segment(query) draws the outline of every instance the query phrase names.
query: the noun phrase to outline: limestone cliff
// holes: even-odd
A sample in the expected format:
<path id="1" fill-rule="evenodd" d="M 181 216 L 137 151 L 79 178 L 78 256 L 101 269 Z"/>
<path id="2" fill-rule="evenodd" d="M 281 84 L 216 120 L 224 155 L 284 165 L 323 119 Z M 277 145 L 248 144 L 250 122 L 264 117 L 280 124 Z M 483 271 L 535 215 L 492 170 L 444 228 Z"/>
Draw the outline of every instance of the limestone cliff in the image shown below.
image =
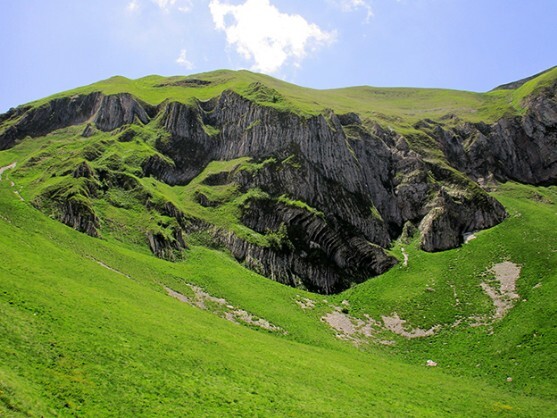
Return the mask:
<path id="1" fill-rule="evenodd" d="M 81 140 L 87 142 L 97 130 L 116 133 L 122 142 L 133 140 L 135 132 L 122 130 L 128 125 L 155 126 L 160 133 L 153 142 L 153 153 L 139 164 L 134 175 L 151 176 L 171 186 L 187 184 L 198 177 L 211 161 L 248 157 L 255 162 L 268 161 L 256 170 L 231 170 L 206 179 L 207 184 L 232 184 L 244 193 L 253 189 L 262 190 L 263 196 L 248 199 L 240 209 L 239 223 L 255 232 L 270 237 L 268 246 L 251 242 L 232 231 L 216 227 L 170 204 L 154 205 L 147 194 L 140 199 L 146 207 L 176 220 L 169 233 L 149 232 L 146 237 L 148 245 L 156 256 L 172 259 L 186 247 L 187 234 L 201 230 L 208 232 L 215 243 L 228 249 L 232 255 L 249 267 L 275 280 L 292 285 L 301 285 L 316 292 L 333 293 L 385 271 L 397 262 L 385 251 L 409 223 L 419 227 L 422 248 L 427 251 L 440 251 L 460 246 L 466 233 L 495 226 L 507 216 L 502 205 L 479 186 L 494 181 L 512 180 L 534 184 L 554 184 L 557 178 L 557 87 L 553 85 L 527 100 L 524 114 L 505 117 L 491 124 L 465 122 L 447 125 L 441 120 L 423 120 L 414 127 L 436 144 L 441 152 L 437 154 L 412 146 L 412 139 L 376 122 L 362 121 L 357 113 L 338 114 L 329 109 L 315 115 L 305 115 L 264 105 L 229 89 L 207 101 L 195 100 L 188 104 L 169 100 L 153 107 L 127 93 L 106 95 L 99 92 L 55 99 L 35 107 L 20 107 L 0 116 L 0 149 L 11 148 L 26 137 L 39 137 L 68 126 L 85 125 Z M 52 190 L 41 197 L 38 207 L 56 206 L 59 219 L 68 225 L 96 237 L 100 222 L 93 208 L 94 192 L 65 194 Z M 85 182 L 97 182 L 96 190 L 102 194 L 111 186 L 129 190 L 139 187 L 115 168 L 109 172 L 98 172 L 85 163 L 75 169 L 74 176 Z M 219 207 L 200 192 L 195 198 L 202 207 Z"/>

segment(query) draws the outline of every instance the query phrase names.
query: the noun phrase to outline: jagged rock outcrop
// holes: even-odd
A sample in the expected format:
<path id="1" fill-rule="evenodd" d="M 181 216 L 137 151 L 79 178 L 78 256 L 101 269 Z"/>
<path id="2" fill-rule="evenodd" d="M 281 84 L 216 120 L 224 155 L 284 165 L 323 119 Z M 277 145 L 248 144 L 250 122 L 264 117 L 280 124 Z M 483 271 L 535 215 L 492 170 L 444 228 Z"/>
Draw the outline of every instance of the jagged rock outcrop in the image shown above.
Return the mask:
<path id="1" fill-rule="evenodd" d="M 248 202 L 243 210 L 242 222 L 257 232 L 264 233 L 273 237 L 270 251 L 277 254 L 273 263 L 268 262 L 265 257 L 257 257 L 256 250 L 245 243 L 230 237 L 232 254 L 239 259 L 258 259 L 265 275 L 275 277 L 278 281 L 294 283 L 300 282 L 311 291 L 319 290 L 330 293 L 342 290 L 352 282 L 360 282 L 372 275 L 378 274 L 390 268 L 396 262 L 393 258 L 386 255 L 382 248 L 346 230 L 336 229 L 328 224 L 323 215 L 310 212 L 304 209 L 267 199 L 256 199 Z M 314 274 L 307 273 L 314 270 Z"/>
<path id="2" fill-rule="evenodd" d="M 464 123 L 455 128 L 447 129 L 436 123 L 432 135 L 436 138 L 448 161 L 452 166 L 464 172 L 474 179 L 483 182 L 493 179 L 500 181 L 512 180 L 535 185 L 554 184 L 557 178 L 557 82 L 527 100 L 525 104 L 526 112 L 521 116 L 504 117 L 493 125 L 482 123 Z"/>
<path id="3" fill-rule="evenodd" d="M 80 164 L 79 164 L 73 172 L 73 177 L 76 178 L 80 178 L 82 177 L 90 179 L 95 177 L 95 172 L 93 168 L 85 161 L 84 161 Z"/>
<path id="4" fill-rule="evenodd" d="M 89 202 L 83 200 L 76 197 L 72 197 L 62 202 L 60 202 L 58 219 L 63 223 L 77 230 L 93 237 L 97 237 L 100 235 L 98 231 L 100 225 L 100 221 L 95 212 L 92 208 Z"/>
<path id="5" fill-rule="evenodd" d="M 17 140 L 23 139 L 27 136 L 36 137 L 42 136 L 58 129 L 93 121 L 99 130 L 109 131 L 138 120 L 146 124 L 150 119 L 149 114 L 154 112 L 155 108 L 140 102 L 128 93 L 106 96 L 100 93 L 92 93 L 85 95 L 79 95 L 54 99 L 36 108 L 15 109 L 2 117 L 6 120 L 17 121 L 8 126 L 4 131 L 0 131 L 0 150 L 12 147 Z M 93 128 L 86 128 L 83 133 L 84 137 L 90 136 Z"/>
<path id="6" fill-rule="evenodd" d="M 166 236 L 159 232 L 147 232 L 147 239 L 151 250 L 157 257 L 172 261 L 181 258 L 182 251 L 187 248 L 184 237 L 184 232 L 178 227 L 173 227 L 171 236 Z"/>
<path id="7" fill-rule="evenodd" d="M 132 123 L 137 120 L 145 124 L 150 120 L 146 105 L 140 103 L 129 94 L 116 94 L 118 95 L 103 96 L 97 104 L 97 108 L 94 116 L 93 121 L 98 128 L 104 131 L 111 131 L 124 125 Z"/>
<path id="8" fill-rule="evenodd" d="M 61 222 L 70 227 L 93 237 L 99 237 L 100 220 L 95 211 L 91 200 L 98 191 L 98 186 L 95 181 L 85 176 L 81 176 L 85 171 L 83 163 L 74 172 L 75 177 L 77 174 L 76 181 L 63 182 L 47 189 L 44 193 L 33 200 L 33 205 L 42 210 Z"/>
<path id="9" fill-rule="evenodd" d="M 488 228 L 499 223 L 506 215 L 504 207 L 491 197 L 480 194 L 458 192 L 452 195 L 442 188 L 435 199 L 431 203 L 429 212 L 422 220 L 419 227 L 421 234 L 421 247 L 426 251 L 439 251 L 454 248 L 463 243 L 463 234 Z"/>
<path id="10" fill-rule="evenodd" d="M 76 183 L 43 193 L 37 206 L 48 210 L 64 223 L 90 235 L 99 236 L 100 221 L 94 209 L 94 200 L 111 188 L 119 188 L 154 213 L 176 221 L 165 221 L 146 233 L 146 241 L 154 255 L 171 260 L 179 258 L 185 248 L 187 233 L 206 230 L 217 245 L 227 248 L 234 257 L 249 267 L 277 281 L 325 293 L 337 292 L 390 268 L 397 261 L 383 250 L 402 234 L 408 239 L 415 227 L 420 231 L 422 248 L 427 251 L 447 250 L 461 244 L 465 233 L 494 226 L 506 217 L 504 208 L 475 183 L 512 180 L 535 184 L 554 184 L 557 178 L 557 86 L 553 85 L 528 98 L 523 115 L 506 117 L 490 125 L 483 123 L 458 123 L 456 116 L 441 120 L 426 119 L 415 124 L 415 134 L 403 135 L 353 113 L 340 114 L 328 109 L 317 115 L 305 116 L 255 102 L 277 103 L 287 100 L 277 91 L 255 82 L 247 91 L 248 98 L 229 90 L 209 100 L 189 103 L 164 102 L 157 107 L 146 105 L 129 94 L 105 95 L 98 93 L 55 99 L 40 106 L 15 109 L 0 117 L 6 128 L 0 131 L 0 149 L 8 148 L 27 136 L 36 137 L 72 125 L 85 125 L 81 137 L 90 138 L 98 131 L 111 131 L 119 143 L 141 140 L 137 133 L 141 125 L 151 123 L 155 133 L 152 152 L 143 154 L 131 176 L 119 155 L 107 153 L 108 143 L 94 142 L 83 150 L 84 161 L 70 173 Z M 190 216 L 170 202 L 162 203 L 144 190 L 136 176 L 152 176 L 170 185 L 186 185 L 199 176 L 211 161 L 236 159 L 249 156 L 254 163 L 253 169 L 233 169 L 205 176 L 201 184 L 208 187 L 234 186 L 242 194 L 258 189 L 260 197 L 247 199 L 239 209 L 239 222 L 263 238 L 263 244 Z M 207 210 L 217 210 L 223 202 L 197 190 L 192 200 Z M 420 135 L 418 143 L 438 145 L 443 155 L 413 145 L 417 140 L 410 135 Z M 104 167 L 95 169 L 91 164 L 100 159 Z"/>
<path id="11" fill-rule="evenodd" d="M 213 231 L 217 242 L 230 250 L 234 257 L 251 269 L 278 282 L 292 286 L 302 286 L 311 291 L 328 294 L 340 292 L 348 287 L 351 283 L 363 281 L 376 271 L 385 271 L 394 264 L 394 260 L 385 254 L 381 248 L 372 246 L 369 242 L 353 237 L 346 250 L 358 249 L 357 256 L 352 257 L 353 253 L 345 252 L 336 253 L 337 261 L 325 258 L 325 253 L 299 254 L 294 251 L 279 251 L 275 248 L 258 246 L 241 239 L 232 232 L 221 230 Z M 350 276 L 348 272 L 340 272 L 337 260 L 341 260 L 341 265 L 350 266 L 352 271 L 360 272 L 359 277 Z M 353 262 L 360 262 L 360 265 L 349 265 Z M 361 274 L 363 270 L 367 272 L 365 276 Z"/>

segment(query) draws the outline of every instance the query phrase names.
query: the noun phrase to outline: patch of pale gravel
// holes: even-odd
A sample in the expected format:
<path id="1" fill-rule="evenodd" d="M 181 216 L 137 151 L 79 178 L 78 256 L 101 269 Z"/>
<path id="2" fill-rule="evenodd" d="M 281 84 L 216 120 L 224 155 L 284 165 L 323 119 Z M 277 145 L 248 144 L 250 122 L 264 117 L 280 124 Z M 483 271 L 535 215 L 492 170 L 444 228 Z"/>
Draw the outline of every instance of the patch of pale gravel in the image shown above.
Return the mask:
<path id="1" fill-rule="evenodd" d="M 519 296 L 516 292 L 516 282 L 520 275 L 521 271 L 521 267 L 514 263 L 507 261 L 494 265 L 491 270 L 495 275 L 497 280 L 500 284 L 500 292 L 505 295 L 512 299 L 518 298 Z"/>
<path id="2" fill-rule="evenodd" d="M 437 330 L 438 330 L 439 326 L 435 326 L 427 330 L 422 329 L 418 328 L 407 329 L 405 326 L 406 320 L 401 319 L 396 312 L 391 316 L 382 316 L 382 318 L 385 328 L 394 333 L 401 336 L 409 339 L 426 337 L 434 335 Z"/>
<path id="3" fill-rule="evenodd" d="M 320 318 L 337 332 L 337 337 L 344 340 L 350 341 L 357 346 L 371 340 L 382 345 L 394 345 L 395 341 L 383 340 L 378 340 L 375 334 L 381 331 L 387 330 L 393 333 L 408 339 L 429 337 L 438 332 L 442 325 L 436 325 L 428 329 L 412 328 L 407 326 L 407 321 L 403 319 L 395 312 L 389 316 L 381 316 L 382 321 L 377 321 L 366 314 L 365 320 L 353 317 L 340 307 L 330 305 L 335 309 Z M 520 297 L 516 291 L 516 281 L 520 277 L 521 267 L 509 260 L 495 265 L 488 271 L 495 275 L 495 284 L 490 284 L 485 282 L 480 285 L 485 293 L 491 298 L 496 309 L 495 313 L 489 317 L 476 316 L 468 318 L 473 321 L 469 326 L 474 327 L 488 325 L 494 320 L 502 318 L 513 307 L 516 300 Z M 455 299 L 456 305 L 460 305 L 455 286 L 451 285 Z M 454 328 L 460 326 L 463 320 L 459 319 L 450 327 Z M 349 306 L 348 301 L 343 301 L 342 306 Z M 302 307 L 301 300 L 296 302 Z M 540 283 L 535 287 L 541 287 Z"/>
<path id="4" fill-rule="evenodd" d="M 17 163 L 18 162 L 14 162 L 10 164 L 2 167 L 0 167 L 0 181 L 2 180 L 2 176 L 5 171 L 10 169 L 14 169 L 16 167 Z M 20 195 L 19 191 L 14 191 L 14 193 L 21 201 L 25 201 L 25 199 Z M 10 181 L 10 186 L 14 188 L 15 184 L 13 181 Z"/>
<path id="5" fill-rule="evenodd" d="M 328 313 L 321 318 L 326 323 L 337 332 L 337 337 L 341 339 L 349 341 L 358 346 L 370 339 L 373 338 L 380 324 L 372 318 L 367 315 L 365 317 L 365 321 L 361 319 L 353 317 L 343 312 L 338 307 L 333 311 Z M 381 341 L 380 343 L 390 344 L 393 342 Z"/>
<path id="6" fill-rule="evenodd" d="M 167 287 L 165 287 L 165 291 L 166 291 L 168 295 L 184 303 L 186 303 L 192 306 L 196 306 L 188 297 Z"/>
<path id="7" fill-rule="evenodd" d="M 188 285 L 195 295 L 195 300 L 192 306 L 196 306 L 202 309 L 208 309 L 205 302 L 211 302 L 216 304 L 221 305 L 229 309 L 230 304 L 223 298 L 218 298 L 211 295 L 206 292 L 201 288 L 194 285 L 188 284 Z"/>
<path id="8" fill-rule="evenodd" d="M 270 331 L 281 332 L 282 330 L 281 328 L 272 324 L 268 321 L 264 319 L 260 318 L 256 319 L 250 314 L 246 310 L 236 309 L 231 312 L 233 316 L 241 321 L 250 325 L 265 329 Z"/>
<path id="9" fill-rule="evenodd" d="M 464 244 L 468 244 L 471 241 L 477 238 L 478 237 L 474 234 L 476 233 L 465 233 L 464 235 L 463 233 Z"/>
<path id="10" fill-rule="evenodd" d="M 503 318 L 514 305 L 516 301 L 520 297 L 516 290 L 516 284 L 521 272 L 521 267 L 513 262 L 507 261 L 496 264 L 488 271 L 496 276 L 494 283 L 481 282 L 482 289 L 491 299 L 495 308 L 495 312 L 492 316 L 478 317 L 471 317 L 476 321 L 470 325 L 474 327 L 486 325 L 493 321 Z"/>
<path id="11" fill-rule="evenodd" d="M 334 329 L 338 332 L 344 335 L 349 336 L 353 336 L 356 332 L 356 327 L 354 324 L 352 319 L 346 314 L 337 311 L 333 311 L 324 316 L 322 319 Z"/>
<path id="12" fill-rule="evenodd" d="M 86 257 L 88 258 L 100 265 L 102 267 L 113 272 L 123 276 L 129 279 L 136 281 L 135 279 L 134 279 L 130 276 L 116 269 L 109 266 L 101 261 L 96 259 L 92 257 Z"/>
<path id="13" fill-rule="evenodd" d="M 404 258 L 403 263 L 403 267 L 407 267 L 408 266 L 409 256 L 407 252 L 405 251 L 404 247 L 401 247 L 401 251 L 403 255 Z"/>
<path id="14" fill-rule="evenodd" d="M 300 298 L 302 299 L 297 299 L 296 302 L 301 309 L 306 310 L 310 310 L 315 308 L 315 301 L 311 299 L 307 298 Z"/>
<path id="15" fill-rule="evenodd" d="M 383 323 L 372 318 L 368 315 L 365 315 L 365 320 L 353 317 L 336 307 L 334 311 L 327 313 L 321 319 L 337 332 L 337 337 L 341 339 L 353 342 L 355 345 L 359 345 L 371 339 L 375 339 L 375 334 L 380 331 L 387 330 L 408 339 L 427 337 L 435 334 L 440 326 L 435 326 L 427 330 L 416 328 L 408 329 L 405 325 L 406 321 L 402 319 L 395 313 L 391 316 L 382 316 Z M 376 341 L 384 345 L 394 345 L 395 341 L 385 340 Z"/>
<path id="16" fill-rule="evenodd" d="M 496 310 L 493 319 L 498 319 L 503 318 L 512 307 L 519 296 L 516 292 L 516 281 L 520 276 L 521 268 L 516 264 L 509 261 L 506 261 L 495 265 L 489 271 L 495 275 L 495 279 L 498 286 L 493 286 L 485 282 L 481 283 L 481 286 L 485 293 L 491 298 Z"/>
<path id="17" fill-rule="evenodd" d="M 13 169 L 16 167 L 17 163 L 18 162 L 14 162 L 10 164 L 2 167 L 0 167 L 0 180 L 2 180 L 2 175 L 6 170 Z"/>
<path id="18" fill-rule="evenodd" d="M 246 324 L 274 332 L 278 332 L 284 334 L 288 333 L 281 328 L 272 324 L 268 321 L 261 318 L 257 318 L 246 311 L 235 307 L 225 299 L 212 296 L 196 285 L 186 284 L 192 291 L 194 296 L 190 297 L 186 296 L 167 287 L 164 288 L 168 295 L 180 301 L 200 309 L 209 311 L 231 322 L 238 324 Z M 215 310 L 211 310 L 207 303 L 208 302 L 219 305 L 221 309 Z"/>

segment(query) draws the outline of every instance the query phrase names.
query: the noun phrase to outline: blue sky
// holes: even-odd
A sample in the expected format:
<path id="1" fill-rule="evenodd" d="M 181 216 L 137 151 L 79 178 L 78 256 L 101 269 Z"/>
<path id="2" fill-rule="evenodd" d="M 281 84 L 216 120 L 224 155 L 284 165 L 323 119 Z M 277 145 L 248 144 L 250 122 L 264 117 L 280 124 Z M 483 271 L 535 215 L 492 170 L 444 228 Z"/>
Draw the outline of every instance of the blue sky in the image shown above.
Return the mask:
<path id="1" fill-rule="evenodd" d="M 0 45 L 3 59 L 0 68 L 0 111 L 64 90 L 91 83 L 115 75 L 136 78 L 151 74 L 172 75 L 197 73 L 222 68 L 255 70 L 304 86 L 326 88 L 357 85 L 435 87 L 485 91 L 503 83 L 526 77 L 557 64 L 557 0 L 176 0 L 0 0 Z"/>

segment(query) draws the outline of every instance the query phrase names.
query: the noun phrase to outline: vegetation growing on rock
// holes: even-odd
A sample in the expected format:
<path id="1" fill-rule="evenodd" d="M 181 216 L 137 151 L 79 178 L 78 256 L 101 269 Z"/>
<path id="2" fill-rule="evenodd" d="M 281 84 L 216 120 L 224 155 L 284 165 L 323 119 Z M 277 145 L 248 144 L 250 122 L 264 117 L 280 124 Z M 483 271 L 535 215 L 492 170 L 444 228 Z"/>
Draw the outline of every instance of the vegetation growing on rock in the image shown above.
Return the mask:
<path id="1" fill-rule="evenodd" d="M 314 92 L 249 72 L 220 72 L 166 79 L 154 76 L 135 81 L 115 78 L 17 108 L 0 117 L 0 243 L 3 255 L 0 276 L 0 415 L 159 415 L 282 415 L 345 416 L 396 415 L 544 416 L 557 414 L 555 394 L 557 232 L 555 228 L 557 123 L 555 68 L 528 81 L 483 94 L 438 90 L 354 88 Z"/>

